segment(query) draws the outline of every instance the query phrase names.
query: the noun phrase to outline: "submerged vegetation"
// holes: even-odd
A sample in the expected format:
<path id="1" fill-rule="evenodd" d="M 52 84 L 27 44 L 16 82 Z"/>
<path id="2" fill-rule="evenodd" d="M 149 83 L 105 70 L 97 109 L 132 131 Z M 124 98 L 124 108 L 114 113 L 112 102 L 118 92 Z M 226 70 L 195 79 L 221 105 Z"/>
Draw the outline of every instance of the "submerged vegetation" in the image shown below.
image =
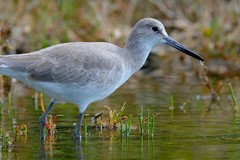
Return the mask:
<path id="1" fill-rule="evenodd" d="M 235 121 L 239 116 L 239 109 L 236 98 L 235 94 L 232 87 L 231 83 L 228 83 L 228 85 L 229 89 L 233 104 L 232 106 L 232 110 L 234 118 Z"/>
<path id="2" fill-rule="evenodd" d="M 17 141 L 19 137 L 20 136 L 24 136 L 24 139 L 27 139 L 27 126 L 24 124 L 23 124 L 19 126 L 16 126 L 14 134 L 14 136 L 11 136 L 10 133 L 6 132 L 3 127 L 2 129 L 1 127 L 0 134 L 1 132 L 0 139 L 0 150 L 2 151 L 6 150 L 7 151 L 14 149 L 14 146 Z"/>
<path id="3" fill-rule="evenodd" d="M 57 117 L 61 117 L 63 115 L 58 115 L 52 116 L 54 115 L 48 115 L 45 128 L 46 128 L 46 132 L 48 136 L 54 136 L 56 132 L 56 125 L 57 127 L 56 122 Z M 45 108 L 43 99 L 43 95 L 44 94 L 40 93 L 40 98 L 39 96 L 40 100 L 40 104 L 42 112 L 43 113 L 45 112 Z"/>
<path id="4" fill-rule="evenodd" d="M 149 137 L 149 135 L 154 136 L 154 129 L 155 117 L 159 115 L 159 113 L 153 113 L 150 117 L 150 112 L 149 107 L 147 110 L 146 117 L 144 117 L 144 111 L 142 106 L 141 111 L 141 113 L 137 115 L 138 123 L 139 124 L 132 124 L 132 115 L 126 116 L 124 113 L 126 103 L 124 103 L 119 111 L 115 110 L 116 109 L 112 110 L 111 108 L 107 106 L 103 106 L 104 109 L 105 107 L 108 111 L 108 116 L 104 116 L 103 111 L 99 112 L 89 119 L 91 120 L 91 124 L 89 124 L 88 120 L 88 116 L 84 116 L 83 125 L 83 135 L 84 139 L 85 139 L 91 135 L 90 132 L 94 130 L 106 131 L 114 131 L 119 130 L 120 132 L 120 137 L 122 138 L 125 136 L 127 140 L 130 135 L 131 130 L 134 130 L 139 129 L 141 137 L 142 135 L 143 137 L 144 131 L 144 129 L 146 133 Z M 61 116 L 63 115 L 48 115 L 47 119 L 46 128 L 46 133 L 47 137 L 54 137 L 57 131 L 56 126 L 57 128 L 57 125 L 56 118 Z M 45 110 L 43 99 L 43 94 L 40 94 L 39 100 L 42 112 L 46 111 Z"/>
<path id="5" fill-rule="evenodd" d="M 127 115 L 129 116 L 124 115 L 124 111 L 126 103 L 125 102 L 118 113 L 116 110 L 109 109 L 111 108 L 107 106 L 104 106 L 104 108 L 107 108 L 109 112 L 108 116 L 104 116 L 104 119 L 103 116 L 103 111 L 98 113 L 93 117 L 91 117 L 92 122 L 93 127 L 92 125 L 87 126 L 87 117 L 85 117 L 84 122 L 84 137 L 85 139 L 89 135 L 90 130 L 89 129 L 92 131 L 93 128 L 101 131 L 103 130 L 114 131 L 119 130 L 121 139 L 125 136 L 127 140 L 128 139 L 132 130 L 139 130 L 140 136 L 144 136 L 144 131 L 145 129 L 145 133 L 149 136 L 149 135 L 154 136 L 154 129 L 155 117 L 160 114 L 159 113 L 155 113 L 150 116 L 150 112 L 148 107 L 145 119 L 144 115 L 144 111 L 142 107 L 141 109 L 141 113 L 134 117 L 137 117 L 138 123 L 139 124 L 133 124 L 133 121 L 136 122 L 133 118 L 133 115 Z M 100 117 L 99 113 L 101 113 Z M 97 114 L 97 119 L 96 117 Z"/>

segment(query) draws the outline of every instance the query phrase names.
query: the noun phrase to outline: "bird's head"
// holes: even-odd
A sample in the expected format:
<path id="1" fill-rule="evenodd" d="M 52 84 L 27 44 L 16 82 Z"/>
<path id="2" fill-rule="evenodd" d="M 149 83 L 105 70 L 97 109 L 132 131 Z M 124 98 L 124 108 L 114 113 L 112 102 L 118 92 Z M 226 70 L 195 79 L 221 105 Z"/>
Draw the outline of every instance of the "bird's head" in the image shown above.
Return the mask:
<path id="1" fill-rule="evenodd" d="M 166 44 L 184 53 L 197 59 L 201 61 L 205 61 L 204 60 L 201 56 L 182 45 L 169 36 L 165 30 L 164 25 L 159 21 L 155 19 L 151 18 L 144 18 L 137 22 L 133 28 L 133 29 L 129 37 L 131 38 L 128 40 L 136 40 L 136 43 L 142 43 L 146 45 L 147 47 L 152 48 L 156 45 Z"/>

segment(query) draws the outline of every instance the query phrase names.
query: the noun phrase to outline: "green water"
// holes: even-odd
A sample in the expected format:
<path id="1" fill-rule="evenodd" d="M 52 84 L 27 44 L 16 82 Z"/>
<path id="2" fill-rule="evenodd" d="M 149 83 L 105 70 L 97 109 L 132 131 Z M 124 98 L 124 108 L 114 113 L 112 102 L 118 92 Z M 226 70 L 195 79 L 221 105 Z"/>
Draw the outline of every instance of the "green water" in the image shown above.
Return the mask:
<path id="1" fill-rule="evenodd" d="M 132 129 L 129 138 L 123 137 L 122 140 L 119 131 L 103 131 L 91 129 L 89 131 L 90 135 L 78 143 L 72 140 L 74 125 L 77 119 L 78 111 L 77 107 L 71 104 L 59 104 L 55 106 L 51 114 L 55 115 L 60 114 L 64 116 L 57 118 L 57 132 L 55 136 L 52 140 L 47 139 L 42 144 L 39 139 L 38 119 L 41 114 L 41 109 L 36 110 L 33 106 L 33 99 L 34 91 L 26 87 L 20 83 L 16 83 L 12 92 L 11 109 L 9 114 L 7 111 L 7 103 L 4 104 L 1 117 L 1 128 L 5 128 L 13 136 L 13 128 L 23 123 L 27 125 L 28 129 L 27 137 L 21 135 L 11 150 L 1 149 L 0 155 L 0 159 L 103 159 L 178 159 L 183 160 L 190 159 L 236 159 L 240 158 L 240 129 L 239 124 L 233 124 L 233 117 L 230 105 L 228 101 L 228 91 L 226 88 L 220 95 L 221 100 L 220 103 L 222 109 L 214 103 L 209 114 L 205 116 L 206 108 L 210 104 L 209 93 L 199 79 L 194 76 L 185 79 L 178 76 L 161 77 L 145 76 L 141 77 L 135 76 L 108 98 L 99 102 L 91 104 L 85 113 L 91 115 L 104 110 L 104 118 L 107 118 L 108 112 L 102 106 L 107 105 L 113 109 L 119 110 L 126 101 L 126 107 L 124 115 L 132 115 L 132 125 L 138 124 L 137 115 L 141 113 L 142 106 L 146 117 L 148 107 L 151 113 L 160 113 L 155 119 L 155 128 L 154 137 L 148 136 L 146 132 L 146 126 L 142 137 L 137 129 Z M 169 109 L 171 96 L 174 98 L 174 109 L 172 113 Z M 237 80 L 233 88 L 238 92 L 238 84 Z M 46 104 L 51 99 L 44 98 Z M 87 119 L 87 123 L 90 124 L 90 119 Z M 200 99 L 195 98 L 200 96 Z M 183 105 L 186 101 L 188 103 Z"/>

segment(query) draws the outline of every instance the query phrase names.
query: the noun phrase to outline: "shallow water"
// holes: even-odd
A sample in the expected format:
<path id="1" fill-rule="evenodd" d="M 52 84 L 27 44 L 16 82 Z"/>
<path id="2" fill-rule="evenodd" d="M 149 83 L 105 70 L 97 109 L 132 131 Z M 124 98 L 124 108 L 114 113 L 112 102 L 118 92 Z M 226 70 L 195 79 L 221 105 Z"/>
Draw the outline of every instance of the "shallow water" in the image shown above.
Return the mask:
<path id="1" fill-rule="evenodd" d="M 240 144 L 240 133 L 239 125 L 233 123 L 233 117 L 230 105 L 227 99 L 227 92 L 220 95 L 222 109 L 213 103 L 210 114 L 206 115 L 206 107 L 210 104 L 210 99 L 206 98 L 209 94 L 200 80 L 194 76 L 187 78 L 181 78 L 184 76 L 170 76 L 166 77 L 138 76 L 134 77 L 107 99 L 94 103 L 86 110 L 86 114 L 92 115 L 100 111 L 104 111 L 104 118 L 107 118 L 107 110 L 101 106 L 107 105 L 114 109 L 119 110 L 126 101 L 125 115 L 132 115 L 132 125 L 138 124 L 137 116 L 141 111 L 142 106 L 145 116 L 149 107 L 151 113 L 160 113 L 155 119 L 155 128 L 154 137 L 148 136 L 145 131 L 142 137 L 137 129 L 132 129 L 129 138 L 123 137 L 122 140 L 119 131 L 102 131 L 90 129 L 90 135 L 78 143 L 72 139 L 74 124 L 77 120 L 78 108 L 71 104 L 60 104 L 56 105 L 51 113 L 53 115 L 60 114 L 64 116 L 57 118 L 57 133 L 52 139 L 48 139 L 41 143 L 39 139 L 38 119 L 41 114 L 41 109 L 36 110 L 33 106 L 33 99 L 34 91 L 26 87 L 20 83 L 16 83 L 12 92 L 12 96 L 10 114 L 7 110 L 8 105 L 5 103 L 2 110 L 1 121 L 1 128 L 5 128 L 13 136 L 13 128 L 23 123 L 27 125 L 28 129 L 27 137 L 23 136 L 19 137 L 12 150 L 1 149 L 0 156 L 1 159 L 100 159 L 231 159 L 235 159 L 240 158 L 240 154 L 239 150 Z M 172 114 L 169 109 L 171 96 L 174 96 L 174 110 Z M 46 103 L 51 99 L 45 97 L 44 99 Z M 87 119 L 87 123 L 90 123 L 90 119 Z M 184 105 L 185 101 L 189 103 Z M 239 89 L 235 86 L 236 91 Z"/>

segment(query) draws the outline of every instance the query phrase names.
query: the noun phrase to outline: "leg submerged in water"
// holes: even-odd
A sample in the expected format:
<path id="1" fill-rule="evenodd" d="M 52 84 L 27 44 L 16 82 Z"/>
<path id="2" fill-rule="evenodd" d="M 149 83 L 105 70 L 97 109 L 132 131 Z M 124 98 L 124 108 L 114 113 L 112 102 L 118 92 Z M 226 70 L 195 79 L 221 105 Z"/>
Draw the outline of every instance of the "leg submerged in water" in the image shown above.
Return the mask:
<path id="1" fill-rule="evenodd" d="M 44 130 L 46 123 L 46 119 L 48 114 L 52 108 L 55 103 L 55 99 L 53 97 L 49 105 L 46 110 L 41 116 L 39 120 L 40 124 L 40 139 L 44 139 Z"/>
<path id="2" fill-rule="evenodd" d="M 84 117 L 84 113 L 80 113 L 78 117 L 78 119 L 74 133 L 74 138 L 79 139 L 81 139 L 81 133 L 80 135 L 81 130 L 81 126 L 83 117 Z"/>

